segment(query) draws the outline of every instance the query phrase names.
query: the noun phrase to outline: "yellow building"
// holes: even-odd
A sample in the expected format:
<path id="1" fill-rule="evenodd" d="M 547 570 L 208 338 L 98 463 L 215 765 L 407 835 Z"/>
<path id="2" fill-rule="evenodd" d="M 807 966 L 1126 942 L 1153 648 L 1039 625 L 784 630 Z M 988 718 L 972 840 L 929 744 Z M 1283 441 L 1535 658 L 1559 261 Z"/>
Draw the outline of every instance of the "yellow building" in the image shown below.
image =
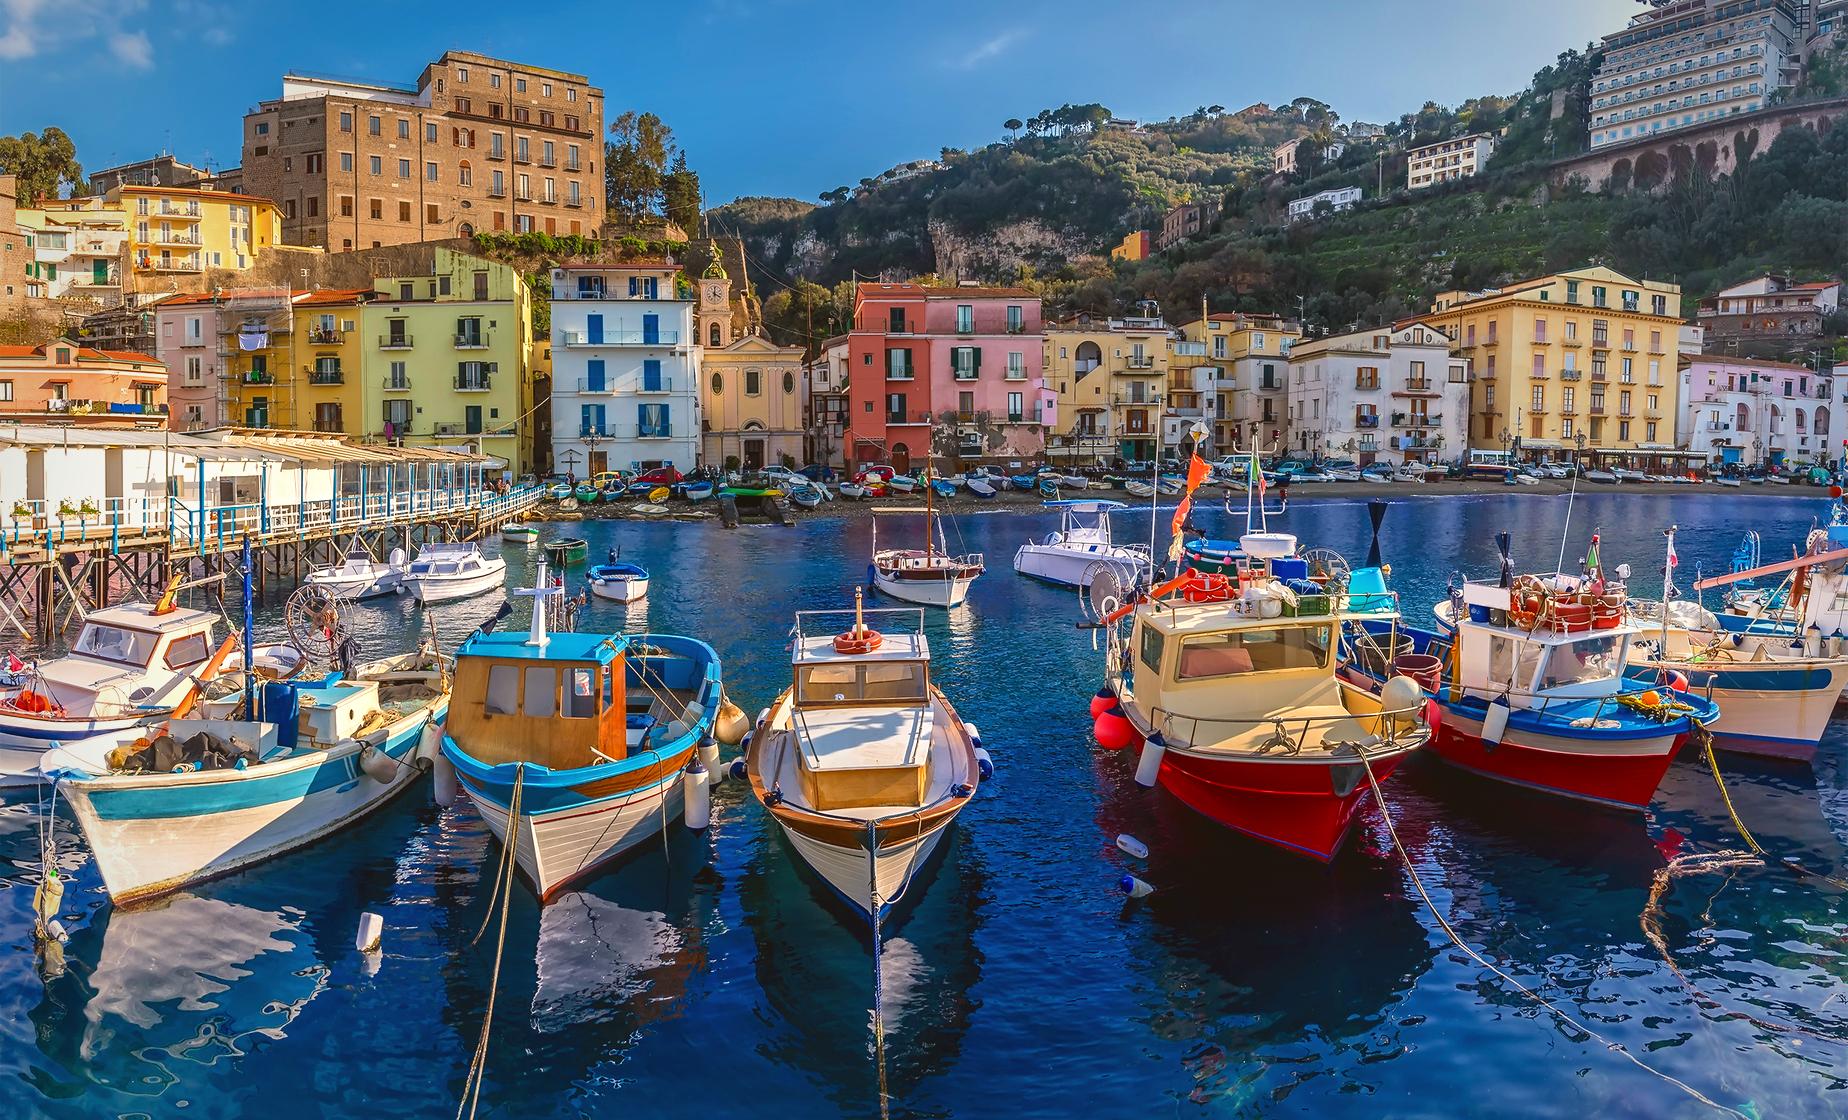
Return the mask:
<path id="1" fill-rule="evenodd" d="M 756 330 L 754 303 L 747 288 L 743 300 L 733 300 L 732 285 L 720 256 L 714 255 L 698 281 L 697 337 L 704 342 L 699 359 L 702 423 L 701 457 L 705 464 L 752 470 L 775 464 L 801 466 L 805 450 L 807 382 L 803 374 L 803 348 L 778 346 Z M 744 315 L 744 330 L 735 329 L 739 311 Z"/>
<path id="2" fill-rule="evenodd" d="M 120 185 L 105 194 L 105 205 L 125 210 L 131 267 L 137 276 L 198 273 L 211 269 L 245 270 L 252 267 L 264 250 L 280 242 L 280 219 L 276 206 L 270 200 L 219 191 L 151 185 Z"/>
<path id="3" fill-rule="evenodd" d="M 375 296 L 362 308 L 363 435 L 422 446 L 468 447 L 505 460 L 516 474 L 534 470 L 532 371 L 533 311 L 531 291 L 516 268 L 439 246 L 429 275 L 378 278 Z"/>
<path id="4" fill-rule="evenodd" d="M 220 314 L 221 393 L 212 414 L 235 426 L 362 434 L 360 324 L 362 303 L 374 294 L 366 289 L 285 292 L 281 289 L 253 289 L 237 293 Z M 211 305 L 211 296 L 176 297 L 186 304 Z M 196 391 L 182 387 L 175 399 L 192 404 Z"/>
<path id="5" fill-rule="evenodd" d="M 1126 235 L 1119 244 L 1111 248 L 1109 255 L 1111 259 L 1132 262 L 1144 260 L 1151 255 L 1151 235 L 1146 231 L 1137 231 Z"/>
<path id="6" fill-rule="evenodd" d="M 1045 386 L 1057 393 L 1061 431 L 1048 431 L 1047 452 L 1049 458 L 1079 464 L 1107 465 L 1115 460 L 1136 461 L 1154 458 L 1169 370 L 1169 329 L 1159 315 L 1105 319 L 1080 318 L 1045 328 L 1043 356 Z"/>
<path id="7" fill-rule="evenodd" d="M 1215 370 L 1213 385 L 1212 444 L 1219 454 L 1230 453 L 1235 447 L 1248 450 L 1255 445 L 1267 451 L 1288 446 L 1287 418 L 1289 353 L 1301 334 L 1300 324 L 1275 315 L 1236 313 L 1212 314 L 1181 326 L 1183 340 L 1204 347 L 1204 355 L 1189 360 L 1202 361 Z"/>
<path id="8" fill-rule="evenodd" d="M 1677 452 L 1677 346 L 1681 321 L 1679 285 L 1634 279 L 1605 267 L 1590 267 L 1538 278 L 1483 292 L 1440 293 L 1427 320 L 1447 332 L 1457 353 L 1471 359 L 1474 368 L 1468 437 L 1471 448 L 1518 451 L 1523 459 L 1559 458 L 1578 447 L 1580 436 L 1593 457 L 1664 470 L 1686 462 L 1686 453 Z"/>

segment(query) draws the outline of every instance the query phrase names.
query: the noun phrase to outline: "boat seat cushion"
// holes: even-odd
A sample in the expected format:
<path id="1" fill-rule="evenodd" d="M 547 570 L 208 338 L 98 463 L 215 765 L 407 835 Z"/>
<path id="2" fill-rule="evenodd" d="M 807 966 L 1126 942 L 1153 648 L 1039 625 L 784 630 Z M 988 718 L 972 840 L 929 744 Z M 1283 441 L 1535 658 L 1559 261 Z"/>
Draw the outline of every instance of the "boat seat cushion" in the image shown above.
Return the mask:
<path id="1" fill-rule="evenodd" d="M 1228 676 L 1252 672 L 1254 666 L 1250 651 L 1236 646 L 1211 647 L 1183 646 L 1178 674 L 1181 679 Z"/>

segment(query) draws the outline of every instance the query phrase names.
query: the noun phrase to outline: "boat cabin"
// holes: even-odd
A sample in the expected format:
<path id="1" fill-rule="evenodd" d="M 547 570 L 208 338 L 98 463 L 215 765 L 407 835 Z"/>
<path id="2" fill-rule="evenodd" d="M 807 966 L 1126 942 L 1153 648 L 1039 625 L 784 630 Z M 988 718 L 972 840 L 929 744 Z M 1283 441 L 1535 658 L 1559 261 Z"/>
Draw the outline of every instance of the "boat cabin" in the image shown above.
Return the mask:
<path id="1" fill-rule="evenodd" d="M 1044 503 L 1045 508 L 1059 510 L 1061 517 L 1060 529 L 1056 535 L 1058 543 L 1074 548 L 1086 545 L 1110 546 L 1112 542 L 1110 515 L 1113 511 L 1129 508 L 1123 503 L 1107 500 L 1072 499 Z"/>
<path id="2" fill-rule="evenodd" d="M 70 651 L 72 656 L 129 667 L 178 672 L 206 662 L 213 652 L 212 633 L 219 616 L 178 607 L 159 614 L 148 604 L 131 604 L 90 613 Z"/>
<path id="3" fill-rule="evenodd" d="M 412 577 L 436 576 L 440 577 L 462 574 L 481 569 L 483 558 L 477 543 L 432 544 L 422 547 L 406 573 Z"/>
<path id="4" fill-rule="evenodd" d="M 1543 614 L 1538 618 L 1525 618 L 1513 592 L 1493 582 L 1466 582 L 1462 599 L 1467 612 L 1457 620 L 1454 678 L 1465 694 L 1490 699 L 1503 696 L 1515 708 L 1540 708 L 1550 700 L 1611 697 L 1625 691 L 1624 676 L 1632 643 L 1648 631 L 1623 623 L 1621 615 L 1586 615 L 1582 623 L 1576 615 Z"/>
<path id="5" fill-rule="evenodd" d="M 568 633 L 550 634 L 542 646 L 531 645 L 525 632 L 474 634 L 459 647 L 446 729 L 456 741 L 466 743 L 470 754 L 488 766 L 522 761 L 560 771 L 621 760 L 642 746 L 655 721 L 651 718 L 652 696 L 636 697 L 638 708 L 632 711 L 624 668 L 629 641 L 623 636 Z"/>
<path id="6" fill-rule="evenodd" d="M 1129 645 L 1136 701 L 1149 713 L 1159 712 L 1186 720 L 1247 720 L 1283 711 L 1298 711 L 1322 705 L 1345 713 L 1334 671 L 1337 616 L 1252 618 L 1235 613 L 1226 602 L 1151 606 L 1138 610 Z"/>
<path id="7" fill-rule="evenodd" d="M 923 805 L 930 789 L 932 742 L 939 733 L 930 684 L 928 643 L 920 624 L 916 631 L 883 634 L 877 647 L 863 652 L 842 652 L 833 631 L 819 636 L 802 632 L 800 615 L 793 657 L 793 737 L 802 752 L 800 771 L 803 804 L 819 812 Z M 837 616 L 840 612 L 803 612 Z"/>

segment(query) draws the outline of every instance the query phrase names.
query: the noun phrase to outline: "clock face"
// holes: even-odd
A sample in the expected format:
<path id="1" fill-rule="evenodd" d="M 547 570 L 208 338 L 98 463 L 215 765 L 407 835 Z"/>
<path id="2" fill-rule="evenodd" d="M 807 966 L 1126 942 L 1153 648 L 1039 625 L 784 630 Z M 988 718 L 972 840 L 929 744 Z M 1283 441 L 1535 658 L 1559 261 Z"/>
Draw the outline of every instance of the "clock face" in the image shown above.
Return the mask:
<path id="1" fill-rule="evenodd" d="M 714 302 L 720 301 L 723 297 L 723 290 L 721 285 L 715 284 L 709 284 L 707 287 L 707 301 Z"/>

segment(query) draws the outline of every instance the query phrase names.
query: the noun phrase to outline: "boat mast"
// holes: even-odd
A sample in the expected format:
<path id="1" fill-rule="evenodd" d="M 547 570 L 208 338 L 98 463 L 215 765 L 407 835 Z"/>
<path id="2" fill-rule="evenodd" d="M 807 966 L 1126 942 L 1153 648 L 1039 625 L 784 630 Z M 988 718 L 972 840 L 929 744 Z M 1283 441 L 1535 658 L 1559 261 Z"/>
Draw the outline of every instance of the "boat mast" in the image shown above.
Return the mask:
<path id="1" fill-rule="evenodd" d="M 927 477 L 925 484 L 926 510 L 925 539 L 927 564 L 934 557 L 935 545 L 933 537 L 934 515 L 934 441 L 935 431 L 934 426 L 928 429 L 926 456 L 926 469 L 924 473 Z"/>

